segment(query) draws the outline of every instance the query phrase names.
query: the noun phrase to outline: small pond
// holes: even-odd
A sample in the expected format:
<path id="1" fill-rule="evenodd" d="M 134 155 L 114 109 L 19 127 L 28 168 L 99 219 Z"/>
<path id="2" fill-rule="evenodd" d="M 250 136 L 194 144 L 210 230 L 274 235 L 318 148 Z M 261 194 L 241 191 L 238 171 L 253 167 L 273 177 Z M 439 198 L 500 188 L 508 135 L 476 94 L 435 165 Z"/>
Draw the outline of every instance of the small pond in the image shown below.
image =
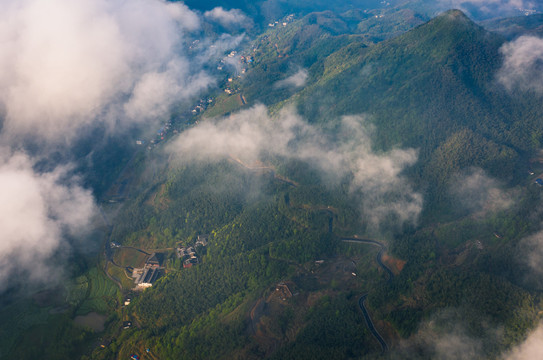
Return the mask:
<path id="1" fill-rule="evenodd" d="M 79 325 L 91 328 L 96 332 L 100 332 L 104 330 L 105 321 L 108 318 L 104 315 L 99 314 L 95 312 L 92 312 L 83 316 L 80 315 L 75 317 L 74 322 Z"/>

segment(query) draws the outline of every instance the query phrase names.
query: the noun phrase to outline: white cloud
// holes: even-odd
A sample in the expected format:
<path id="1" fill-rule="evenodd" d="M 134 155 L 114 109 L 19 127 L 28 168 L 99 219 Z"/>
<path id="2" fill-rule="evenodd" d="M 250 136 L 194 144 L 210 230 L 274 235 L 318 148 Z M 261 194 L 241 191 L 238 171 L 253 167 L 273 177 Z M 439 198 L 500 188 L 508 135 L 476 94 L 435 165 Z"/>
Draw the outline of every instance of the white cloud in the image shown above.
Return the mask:
<path id="1" fill-rule="evenodd" d="M 96 122 L 106 122 L 112 126 L 120 121 L 140 121 L 165 114 L 172 102 L 187 99 L 213 82 L 205 75 L 195 79 L 200 73 L 192 71 L 190 62 L 181 52 L 185 32 L 199 29 L 199 18 L 182 3 L 168 3 L 156 0 L 111 1 L 103 0 L 53 0 L 49 1 L 31 0 L 3 0 L 3 9 L 0 13 L 0 41 L 2 48 L 0 55 L 0 106 L 5 109 L 4 133 L 11 135 L 37 135 L 48 140 L 70 139 L 78 129 Z M 141 94 L 148 93 L 153 90 L 152 100 Z M 125 104 L 129 114 L 123 112 Z"/>
<path id="2" fill-rule="evenodd" d="M 200 23 L 200 19 L 197 14 L 190 10 L 184 3 L 180 2 L 164 2 L 167 10 L 170 14 L 172 18 L 185 30 L 194 31 L 199 29 L 201 25 Z"/>
<path id="3" fill-rule="evenodd" d="M 517 39 L 502 46 L 500 50 L 504 57 L 504 61 L 502 67 L 499 71 L 497 77 L 499 82 L 504 85 L 507 90 L 512 91 L 519 89 L 525 91 L 531 90 L 541 93 L 543 92 L 543 39 L 532 36 L 522 36 Z"/>
<path id="4" fill-rule="evenodd" d="M 181 98 L 186 91 L 187 84 L 190 84 L 190 95 L 204 89 L 214 82 L 214 79 L 203 71 L 191 75 L 189 63 L 182 59 L 174 59 L 168 63 L 163 71 L 159 71 L 149 72 L 143 75 L 133 89 L 131 99 L 124 104 L 125 113 L 132 119 L 141 120 L 163 116 L 168 113 L 171 105 Z"/>
<path id="5" fill-rule="evenodd" d="M 204 13 L 204 17 L 211 20 L 216 22 L 227 28 L 238 27 L 242 27 L 246 28 L 251 26 L 252 22 L 241 10 L 237 9 L 233 9 L 227 10 L 222 7 L 217 7 L 213 9 Z"/>
<path id="6" fill-rule="evenodd" d="M 462 330 L 437 337 L 434 344 L 436 354 L 436 358 L 444 360 L 452 360 L 475 359 L 482 353 L 482 343 L 464 333 Z"/>
<path id="7" fill-rule="evenodd" d="M 67 235 L 76 235 L 87 226 L 93 213 L 92 193 L 79 186 L 62 164 L 53 172 L 37 173 L 33 168 L 36 159 L 14 149 L 24 149 L 25 139 L 31 139 L 33 156 L 46 158 L 50 152 L 68 150 L 83 130 L 104 126 L 110 133 L 121 131 L 134 124 L 141 126 L 148 123 L 152 126 L 161 118 L 168 115 L 172 105 L 188 100 L 216 82 L 204 69 L 205 65 L 222 57 L 227 49 L 237 46 L 244 39 L 243 35 L 235 37 L 225 34 L 214 40 L 201 38 L 202 17 L 180 2 L 168 2 L 161 0 L 0 0 L 2 4 L 0 14 L 0 143 L 7 148 L 0 149 L 0 198 L 3 202 L 0 209 L 0 283 L 16 270 L 26 272 L 37 279 L 50 270 L 46 260 L 65 245 Z M 207 45 L 189 52 L 187 43 L 195 39 Z"/>
<path id="8" fill-rule="evenodd" d="M 453 8 L 461 10 L 468 13 L 474 8 L 483 13 L 490 14 L 497 16 L 501 14 L 515 12 L 526 9 L 532 9 L 536 6 L 536 2 L 529 0 L 438 0 L 438 3 L 444 8 L 449 9 Z"/>
<path id="9" fill-rule="evenodd" d="M 306 69 L 301 69 L 294 74 L 284 79 L 277 82 L 274 86 L 278 88 L 292 87 L 297 88 L 304 86 L 306 82 L 308 77 L 308 73 Z"/>
<path id="10" fill-rule="evenodd" d="M 400 341 L 396 347 L 392 349 L 391 359 L 429 359 L 452 360 L 477 359 L 486 358 L 484 352 L 496 345 L 496 341 L 502 337 L 501 330 L 491 327 L 487 321 L 481 321 L 477 324 L 483 328 L 483 332 L 479 334 L 475 334 L 469 330 L 466 312 L 461 309 L 455 308 L 445 308 L 437 311 L 427 320 L 420 323 L 417 332 L 413 334 L 410 338 Z"/>
<path id="11" fill-rule="evenodd" d="M 465 172 L 457 175 L 452 183 L 451 193 L 459 202 L 462 207 L 474 214 L 484 215 L 488 213 L 508 209 L 513 203 L 513 198 L 516 192 L 512 190 L 507 191 L 503 189 L 503 185 L 498 181 L 486 175 L 482 169 L 478 168 L 473 168 Z"/>
<path id="12" fill-rule="evenodd" d="M 529 334 L 526 340 L 522 343 L 514 348 L 503 357 L 504 360 L 516 360 L 539 359 L 543 359 L 543 325 L 540 324 L 533 332 Z"/>
<path id="13" fill-rule="evenodd" d="M 307 123 L 290 109 L 283 109 L 276 117 L 270 117 L 265 106 L 260 105 L 225 118 L 202 121 L 199 125 L 182 133 L 169 149 L 181 159 L 202 161 L 231 157 L 238 158 L 250 163 L 261 159 L 263 155 L 270 154 L 299 159 L 312 164 L 321 169 L 324 178 L 330 180 L 339 180 L 349 177 L 353 194 L 359 195 L 367 219 L 375 228 L 379 228 L 384 218 L 394 217 L 394 224 L 415 223 L 422 208 L 422 196 L 414 191 L 408 182 L 401 174 L 402 170 L 416 162 L 418 153 L 412 149 L 395 149 L 385 153 L 376 154 L 372 150 L 371 129 L 361 116 L 343 117 L 339 131 L 336 135 L 326 133 L 320 129 Z"/>
<path id="14" fill-rule="evenodd" d="M 531 286 L 542 287 L 543 265 L 543 230 L 540 231 L 525 238 L 520 242 L 521 255 L 523 255 L 522 262 L 526 262 L 530 270 L 526 275 L 526 280 Z"/>
<path id="15" fill-rule="evenodd" d="M 10 281 L 13 274 L 25 273 L 25 281 L 41 281 L 49 277 L 54 278 L 51 274 L 60 272 L 62 261 L 52 261 L 51 256 L 60 253 L 60 248 L 67 245 L 65 235 L 80 236 L 89 228 L 91 219 L 95 211 L 95 206 L 91 193 L 75 183 L 63 183 L 62 179 L 67 174 L 65 169 L 59 168 L 52 172 L 36 173 L 33 169 L 33 164 L 29 157 L 22 153 L 11 153 L 4 148 L 0 153 L 0 215 L 0 291 Z"/>

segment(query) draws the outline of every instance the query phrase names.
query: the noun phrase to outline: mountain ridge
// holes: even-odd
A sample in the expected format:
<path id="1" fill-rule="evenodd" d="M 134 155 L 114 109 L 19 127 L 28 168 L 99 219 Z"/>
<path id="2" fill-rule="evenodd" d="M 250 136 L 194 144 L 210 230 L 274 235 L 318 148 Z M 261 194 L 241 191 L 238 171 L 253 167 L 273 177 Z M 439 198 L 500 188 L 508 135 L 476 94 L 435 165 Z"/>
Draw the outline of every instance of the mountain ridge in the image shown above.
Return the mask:
<path id="1" fill-rule="evenodd" d="M 507 41 L 502 36 L 488 31 L 471 20 L 459 10 L 451 10 L 397 37 L 359 50 L 353 43 L 330 55 L 325 59 L 321 77 L 309 85 L 294 98 L 300 112 L 312 122 L 328 122 L 343 115 L 366 114 L 376 127 L 376 149 L 389 149 L 393 147 L 414 147 L 420 150 L 416 182 L 429 183 L 424 174 L 428 173 L 431 159 L 445 159 L 441 145 L 449 141 L 463 131 L 468 130 L 485 139 L 492 149 L 502 149 L 501 156 L 494 152 L 486 153 L 486 158 L 476 161 L 492 174 L 507 181 L 513 180 L 509 173 L 499 171 L 500 168 L 522 168 L 520 158 L 534 151 L 541 140 L 525 141 L 539 135 L 531 130 L 542 126 L 543 112 L 536 104 L 537 95 L 521 96 L 509 93 L 496 81 L 496 75 L 502 64 L 501 46 Z M 430 184 L 430 193 L 443 191 L 448 185 L 448 176 L 443 176 L 445 183 Z M 464 167 L 474 166 L 476 162 L 467 162 Z M 340 57 L 348 53 L 352 58 Z"/>

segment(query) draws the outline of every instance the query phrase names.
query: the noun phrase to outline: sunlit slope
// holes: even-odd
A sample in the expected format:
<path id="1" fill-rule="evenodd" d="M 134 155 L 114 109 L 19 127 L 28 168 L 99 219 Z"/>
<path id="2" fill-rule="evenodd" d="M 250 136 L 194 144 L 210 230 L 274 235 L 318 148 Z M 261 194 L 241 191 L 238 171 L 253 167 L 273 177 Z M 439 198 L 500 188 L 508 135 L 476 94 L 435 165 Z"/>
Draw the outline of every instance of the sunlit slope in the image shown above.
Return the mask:
<path id="1" fill-rule="evenodd" d="M 505 40 L 500 36 L 485 30 L 473 22 L 460 11 L 452 10 L 396 38 L 365 48 L 353 43 L 332 54 L 323 61 L 320 79 L 303 90 L 296 99 L 300 111 L 311 121 L 324 123 L 344 114 L 366 114 L 376 126 L 376 146 L 385 149 L 398 145 L 419 149 L 419 176 L 426 178 L 435 171 L 427 169 L 430 163 L 446 172 L 472 166 L 480 166 L 495 176 L 510 180 L 522 154 L 538 148 L 542 135 L 534 129 L 541 128 L 543 115 L 539 97 L 535 93 L 517 94 L 507 92 L 497 80 L 496 75 L 502 64 L 500 49 Z M 467 140 L 470 136 L 477 137 L 475 141 Z M 439 158 L 442 164 L 435 164 Z"/>

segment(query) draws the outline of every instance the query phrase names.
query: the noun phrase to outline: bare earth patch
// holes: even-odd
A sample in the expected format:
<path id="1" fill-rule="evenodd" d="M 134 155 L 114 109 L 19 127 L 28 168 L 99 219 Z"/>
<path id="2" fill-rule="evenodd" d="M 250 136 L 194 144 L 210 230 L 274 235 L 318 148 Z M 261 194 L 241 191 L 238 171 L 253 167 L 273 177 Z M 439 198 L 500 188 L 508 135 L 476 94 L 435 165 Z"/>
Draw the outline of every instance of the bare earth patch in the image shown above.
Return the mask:
<path id="1" fill-rule="evenodd" d="M 395 274 L 393 275 L 399 275 L 403 269 L 406 263 L 406 261 L 392 257 L 385 253 L 382 256 L 382 260 L 385 265 Z"/>

